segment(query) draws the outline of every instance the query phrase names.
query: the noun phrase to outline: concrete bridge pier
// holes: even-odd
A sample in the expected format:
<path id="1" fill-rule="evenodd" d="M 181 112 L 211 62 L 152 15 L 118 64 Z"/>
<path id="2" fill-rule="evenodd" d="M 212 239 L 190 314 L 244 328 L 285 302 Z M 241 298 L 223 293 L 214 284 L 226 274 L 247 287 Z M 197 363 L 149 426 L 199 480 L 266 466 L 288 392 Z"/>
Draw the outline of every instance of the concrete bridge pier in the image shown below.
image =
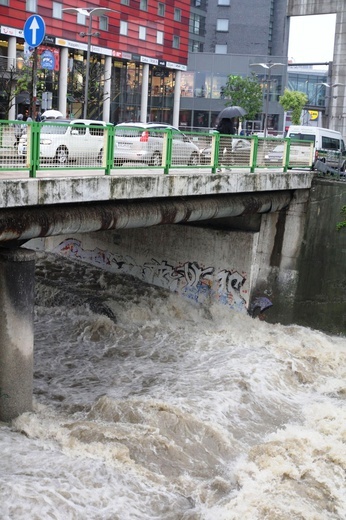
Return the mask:
<path id="1" fill-rule="evenodd" d="M 10 421 L 22 413 L 32 409 L 33 384 L 33 358 L 34 336 L 34 298 L 35 252 L 25 248 L 0 249 L 0 395 L 0 421 Z"/>
<path id="2" fill-rule="evenodd" d="M 257 254 L 257 272 L 255 277 L 256 281 L 252 290 L 252 298 L 266 295 L 274 305 L 266 315 L 268 322 L 288 324 L 293 322 L 294 304 L 299 282 L 299 260 L 303 243 L 307 216 L 307 211 L 309 196 L 309 190 L 296 190 L 288 208 L 262 216 L 262 222 L 259 236 Z"/>

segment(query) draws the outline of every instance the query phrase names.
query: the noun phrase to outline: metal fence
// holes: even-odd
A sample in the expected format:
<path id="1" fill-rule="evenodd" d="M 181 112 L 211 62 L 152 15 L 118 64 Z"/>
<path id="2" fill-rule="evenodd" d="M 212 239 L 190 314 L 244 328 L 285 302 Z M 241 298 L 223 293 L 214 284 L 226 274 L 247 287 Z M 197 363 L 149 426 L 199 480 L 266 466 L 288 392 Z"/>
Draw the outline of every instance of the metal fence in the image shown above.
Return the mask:
<path id="1" fill-rule="evenodd" d="M 308 142 L 296 142 L 283 138 L 269 138 L 222 135 L 217 132 L 182 132 L 169 128 L 140 128 L 136 126 L 116 126 L 104 123 L 82 124 L 78 122 L 60 122 L 54 119 L 40 123 L 2 120 L 0 124 L 0 170 L 28 170 L 30 177 L 35 177 L 38 170 L 79 169 L 103 170 L 106 175 L 122 172 L 126 173 L 126 169 L 143 168 L 158 169 L 168 174 L 172 168 L 188 168 L 192 170 L 208 170 L 214 173 L 218 171 L 244 168 L 252 172 L 260 168 L 273 168 L 285 171 L 290 168 L 311 168 L 313 164 L 313 144 Z"/>

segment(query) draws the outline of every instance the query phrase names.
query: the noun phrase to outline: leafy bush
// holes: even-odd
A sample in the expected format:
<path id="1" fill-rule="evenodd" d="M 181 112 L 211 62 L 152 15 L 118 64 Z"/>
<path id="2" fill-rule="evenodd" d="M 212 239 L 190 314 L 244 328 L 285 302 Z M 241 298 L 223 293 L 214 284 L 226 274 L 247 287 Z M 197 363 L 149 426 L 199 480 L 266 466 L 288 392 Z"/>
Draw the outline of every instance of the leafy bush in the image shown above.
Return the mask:
<path id="1" fill-rule="evenodd" d="M 279 103 L 281 104 L 285 111 L 292 111 L 292 125 L 300 125 L 301 113 L 308 100 L 307 95 L 301 92 L 297 91 L 291 91 L 285 88 L 284 94 L 279 97 Z"/>

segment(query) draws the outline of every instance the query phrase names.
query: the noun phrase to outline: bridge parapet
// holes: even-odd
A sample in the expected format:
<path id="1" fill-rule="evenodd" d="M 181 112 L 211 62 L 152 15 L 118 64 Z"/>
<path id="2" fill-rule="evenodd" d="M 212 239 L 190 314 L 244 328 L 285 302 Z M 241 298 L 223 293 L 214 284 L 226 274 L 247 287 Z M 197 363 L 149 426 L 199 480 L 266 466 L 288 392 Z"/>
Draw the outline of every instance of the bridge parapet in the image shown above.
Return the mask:
<path id="1" fill-rule="evenodd" d="M 147 199 L 157 199 L 177 197 L 206 196 L 214 196 L 263 192 L 271 192 L 287 190 L 302 190 L 310 188 L 313 177 L 313 173 L 309 171 L 292 171 L 285 173 L 271 170 L 258 173 L 251 173 L 240 171 L 216 174 L 203 174 L 181 171 L 173 173 L 168 176 L 149 170 L 138 175 L 138 171 L 129 171 L 126 175 L 108 176 L 101 175 L 85 176 L 55 176 L 32 179 L 0 179 L 0 209 L 21 207 L 40 206 L 76 203 L 95 203 L 124 200 Z"/>
<path id="2" fill-rule="evenodd" d="M 182 132 L 171 127 L 158 128 L 153 125 L 144 130 L 129 126 L 123 127 L 90 120 L 79 120 L 65 121 L 53 120 L 42 123 L 15 121 L 0 121 L 0 171 L 20 171 L 34 178 L 41 172 L 53 172 L 70 170 L 91 171 L 98 170 L 107 175 L 122 173 L 135 168 L 140 171 L 149 167 L 168 174 L 175 169 L 213 173 L 223 168 L 239 168 L 253 172 L 257 169 L 280 169 L 285 172 L 292 167 L 310 168 L 313 163 L 312 143 L 299 143 L 299 154 L 295 153 L 295 145 L 290 139 L 278 137 L 263 138 L 256 135 L 248 136 L 223 135 L 218 132 Z"/>

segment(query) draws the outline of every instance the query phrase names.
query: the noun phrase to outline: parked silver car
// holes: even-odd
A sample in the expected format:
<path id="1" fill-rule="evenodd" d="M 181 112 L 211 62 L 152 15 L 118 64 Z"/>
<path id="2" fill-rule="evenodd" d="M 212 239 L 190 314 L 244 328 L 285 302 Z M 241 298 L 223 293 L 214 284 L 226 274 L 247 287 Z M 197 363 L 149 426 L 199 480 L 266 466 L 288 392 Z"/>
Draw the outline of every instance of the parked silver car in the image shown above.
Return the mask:
<path id="1" fill-rule="evenodd" d="M 164 139 L 168 130 L 172 131 L 172 164 L 179 165 L 198 165 L 200 153 L 199 149 L 184 133 L 170 125 L 159 123 L 147 123 L 131 122 L 119 124 L 115 126 L 114 160 L 115 165 L 120 165 L 126 162 L 139 162 L 154 166 L 159 166 L 163 165 L 165 154 L 166 139 Z"/>

